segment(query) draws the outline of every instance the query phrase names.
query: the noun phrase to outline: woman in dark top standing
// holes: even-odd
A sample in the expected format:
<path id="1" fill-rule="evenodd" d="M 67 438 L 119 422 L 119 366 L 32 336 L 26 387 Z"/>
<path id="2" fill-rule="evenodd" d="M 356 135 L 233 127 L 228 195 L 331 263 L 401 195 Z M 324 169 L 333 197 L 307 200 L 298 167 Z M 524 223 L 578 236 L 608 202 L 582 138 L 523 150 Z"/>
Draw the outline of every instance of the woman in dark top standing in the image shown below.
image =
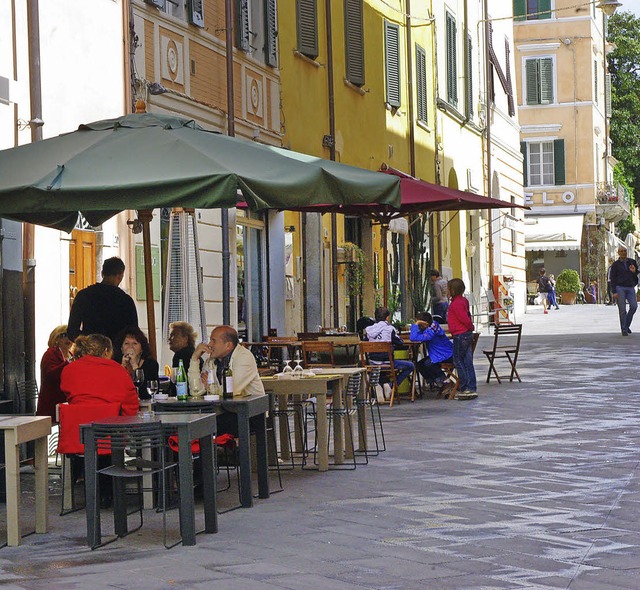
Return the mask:
<path id="1" fill-rule="evenodd" d="M 145 334 L 137 327 L 127 327 L 117 336 L 117 348 L 121 351 L 122 357 L 121 364 L 129 373 L 133 377 L 136 369 L 143 369 L 145 381 L 158 380 L 159 366 L 158 362 L 151 357 L 150 349 L 148 340 Z"/>
<path id="2" fill-rule="evenodd" d="M 51 332 L 48 342 L 48 348 L 43 355 L 40 366 L 41 372 L 41 381 L 36 413 L 39 416 L 50 416 L 55 423 L 56 417 L 56 405 L 66 401 L 66 396 L 60 389 L 60 382 L 62 370 L 69 364 L 71 347 L 74 343 L 67 337 L 67 325 L 60 325 Z"/>

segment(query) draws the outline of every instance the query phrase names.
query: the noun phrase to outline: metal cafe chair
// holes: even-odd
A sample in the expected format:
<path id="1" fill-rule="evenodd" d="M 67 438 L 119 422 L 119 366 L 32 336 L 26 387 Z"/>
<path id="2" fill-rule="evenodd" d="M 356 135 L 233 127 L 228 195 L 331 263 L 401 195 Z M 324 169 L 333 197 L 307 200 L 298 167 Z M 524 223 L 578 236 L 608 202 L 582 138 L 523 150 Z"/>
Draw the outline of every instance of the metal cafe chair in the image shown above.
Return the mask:
<path id="1" fill-rule="evenodd" d="M 358 409 L 369 407 L 370 411 L 372 428 L 374 436 L 375 450 L 367 448 L 357 452 L 364 452 L 367 456 L 376 456 L 381 452 L 386 451 L 386 444 L 380 407 L 377 399 L 376 386 L 379 385 L 380 377 L 380 367 L 373 367 L 366 372 L 365 386 L 366 390 L 363 398 L 356 396 L 355 402 Z M 363 431 L 366 426 L 366 421 L 359 410 L 358 415 L 358 423 L 362 439 L 365 440 Z"/>
<path id="2" fill-rule="evenodd" d="M 489 362 L 489 367 L 486 381 L 488 384 L 493 374 L 500 384 L 502 379 L 508 379 L 512 382 L 515 376 L 520 383 L 521 380 L 516 368 L 520 347 L 522 331 L 522 324 L 496 324 L 494 330 L 494 339 L 492 348 L 483 350 L 483 352 Z M 500 358 L 508 360 L 510 372 L 504 375 L 500 375 L 495 365 L 495 361 Z"/>
<path id="3" fill-rule="evenodd" d="M 111 452 L 112 464 L 106 467 L 96 469 L 96 473 L 84 475 L 95 478 L 94 484 L 99 491 L 98 478 L 100 474 L 116 480 L 136 480 L 140 519 L 137 527 L 126 534 L 139 530 L 143 525 L 143 493 L 142 478 L 146 475 L 158 475 L 159 491 L 158 497 L 163 515 L 163 544 L 168 549 L 180 543 L 181 539 L 171 545 L 167 544 L 167 520 L 166 522 L 168 471 L 177 469 L 177 462 L 167 460 L 167 449 L 166 432 L 162 424 L 158 422 L 124 424 L 95 424 L 93 428 L 98 452 Z M 123 512 L 126 505 L 126 487 L 121 483 L 118 487 L 114 482 L 114 520 L 118 511 Z M 121 536 L 116 533 L 115 537 L 91 548 L 93 549 L 111 543 Z M 133 453 L 136 457 L 125 461 L 125 456 Z M 95 510 L 101 510 L 98 502 Z M 87 517 L 95 518 L 94 514 Z"/>

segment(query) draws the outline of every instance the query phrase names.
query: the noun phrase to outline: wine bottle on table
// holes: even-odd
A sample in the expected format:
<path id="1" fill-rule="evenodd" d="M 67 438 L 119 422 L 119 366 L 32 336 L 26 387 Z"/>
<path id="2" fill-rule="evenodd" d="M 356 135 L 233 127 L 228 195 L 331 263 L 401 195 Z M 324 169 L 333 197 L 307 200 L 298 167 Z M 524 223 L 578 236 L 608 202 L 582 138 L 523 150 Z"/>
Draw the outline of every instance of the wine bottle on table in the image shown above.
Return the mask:
<path id="1" fill-rule="evenodd" d="M 179 359 L 179 365 L 178 370 L 176 378 L 176 389 L 177 399 L 180 401 L 186 401 L 188 397 L 188 391 L 187 376 L 182 359 Z"/>
<path id="2" fill-rule="evenodd" d="M 223 382 L 224 387 L 223 390 L 223 398 L 228 399 L 233 398 L 233 391 L 234 393 L 233 384 L 233 375 L 232 370 L 229 363 L 224 369 Z"/>

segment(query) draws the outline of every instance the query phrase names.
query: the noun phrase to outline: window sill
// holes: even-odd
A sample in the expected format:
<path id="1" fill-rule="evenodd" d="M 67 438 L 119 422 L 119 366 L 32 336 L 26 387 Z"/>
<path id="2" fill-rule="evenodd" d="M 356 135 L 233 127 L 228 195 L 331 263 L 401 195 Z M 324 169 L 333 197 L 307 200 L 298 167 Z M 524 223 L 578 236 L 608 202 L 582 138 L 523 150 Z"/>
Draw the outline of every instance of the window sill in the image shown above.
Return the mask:
<path id="1" fill-rule="evenodd" d="M 420 120 L 416 120 L 416 125 L 425 131 L 429 133 L 433 132 L 432 131 L 432 130 L 428 125 L 428 124 Z"/>
<path id="2" fill-rule="evenodd" d="M 294 56 L 309 64 L 314 66 L 318 68 L 322 67 L 323 64 L 322 64 L 307 56 L 295 49 L 293 51 Z"/>
<path id="3" fill-rule="evenodd" d="M 348 79 L 344 78 L 343 81 L 345 86 L 346 86 L 358 94 L 362 96 L 363 96 L 369 91 L 349 81 Z"/>

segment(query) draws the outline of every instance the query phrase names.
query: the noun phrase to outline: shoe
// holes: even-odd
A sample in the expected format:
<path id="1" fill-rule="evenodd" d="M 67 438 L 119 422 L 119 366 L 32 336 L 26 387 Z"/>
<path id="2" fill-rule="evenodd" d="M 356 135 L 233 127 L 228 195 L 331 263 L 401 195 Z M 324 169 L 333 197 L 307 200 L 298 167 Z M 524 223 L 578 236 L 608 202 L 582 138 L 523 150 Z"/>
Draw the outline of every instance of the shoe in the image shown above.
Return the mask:
<path id="1" fill-rule="evenodd" d="M 543 314 L 544 312 L 544 314 L 548 314 L 548 310 L 544 310 Z"/>
<path id="2" fill-rule="evenodd" d="M 378 403 L 384 403 L 385 400 L 383 387 L 379 384 L 378 383 L 375 387 L 376 397 Z"/>
<path id="3" fill-rule="evenodd" d="M 463 400 L 469 400 L 477 398 L 478 396 L 477 392 L 469 390 L 464 391 L 457 394 L 456 399 Z"/>
<path id="4" fill-rule="evenodd" d="M 631 334 L 632 332 L 630 328 L 626 328 L 628 329 L 626 330 L 628 334 Z"/>
<path id="5" fill-rule="evenodd" d="M 392 395 L 392 386 L 388 383 L 383 384 L 384 398 L 386 400 L 390 400 Z"/>
<path id="6" fill-rule="evenodd" d="M 629 332 L 628 331 L 624 331 L 623 329 L 622 334 L 622 336 L 628 336 L 629 334 Z"/>
<path id="7" fill-rule="evenodd" d="M 561 309 L 557 306 L 554 308 L 557 310 Z"/>

